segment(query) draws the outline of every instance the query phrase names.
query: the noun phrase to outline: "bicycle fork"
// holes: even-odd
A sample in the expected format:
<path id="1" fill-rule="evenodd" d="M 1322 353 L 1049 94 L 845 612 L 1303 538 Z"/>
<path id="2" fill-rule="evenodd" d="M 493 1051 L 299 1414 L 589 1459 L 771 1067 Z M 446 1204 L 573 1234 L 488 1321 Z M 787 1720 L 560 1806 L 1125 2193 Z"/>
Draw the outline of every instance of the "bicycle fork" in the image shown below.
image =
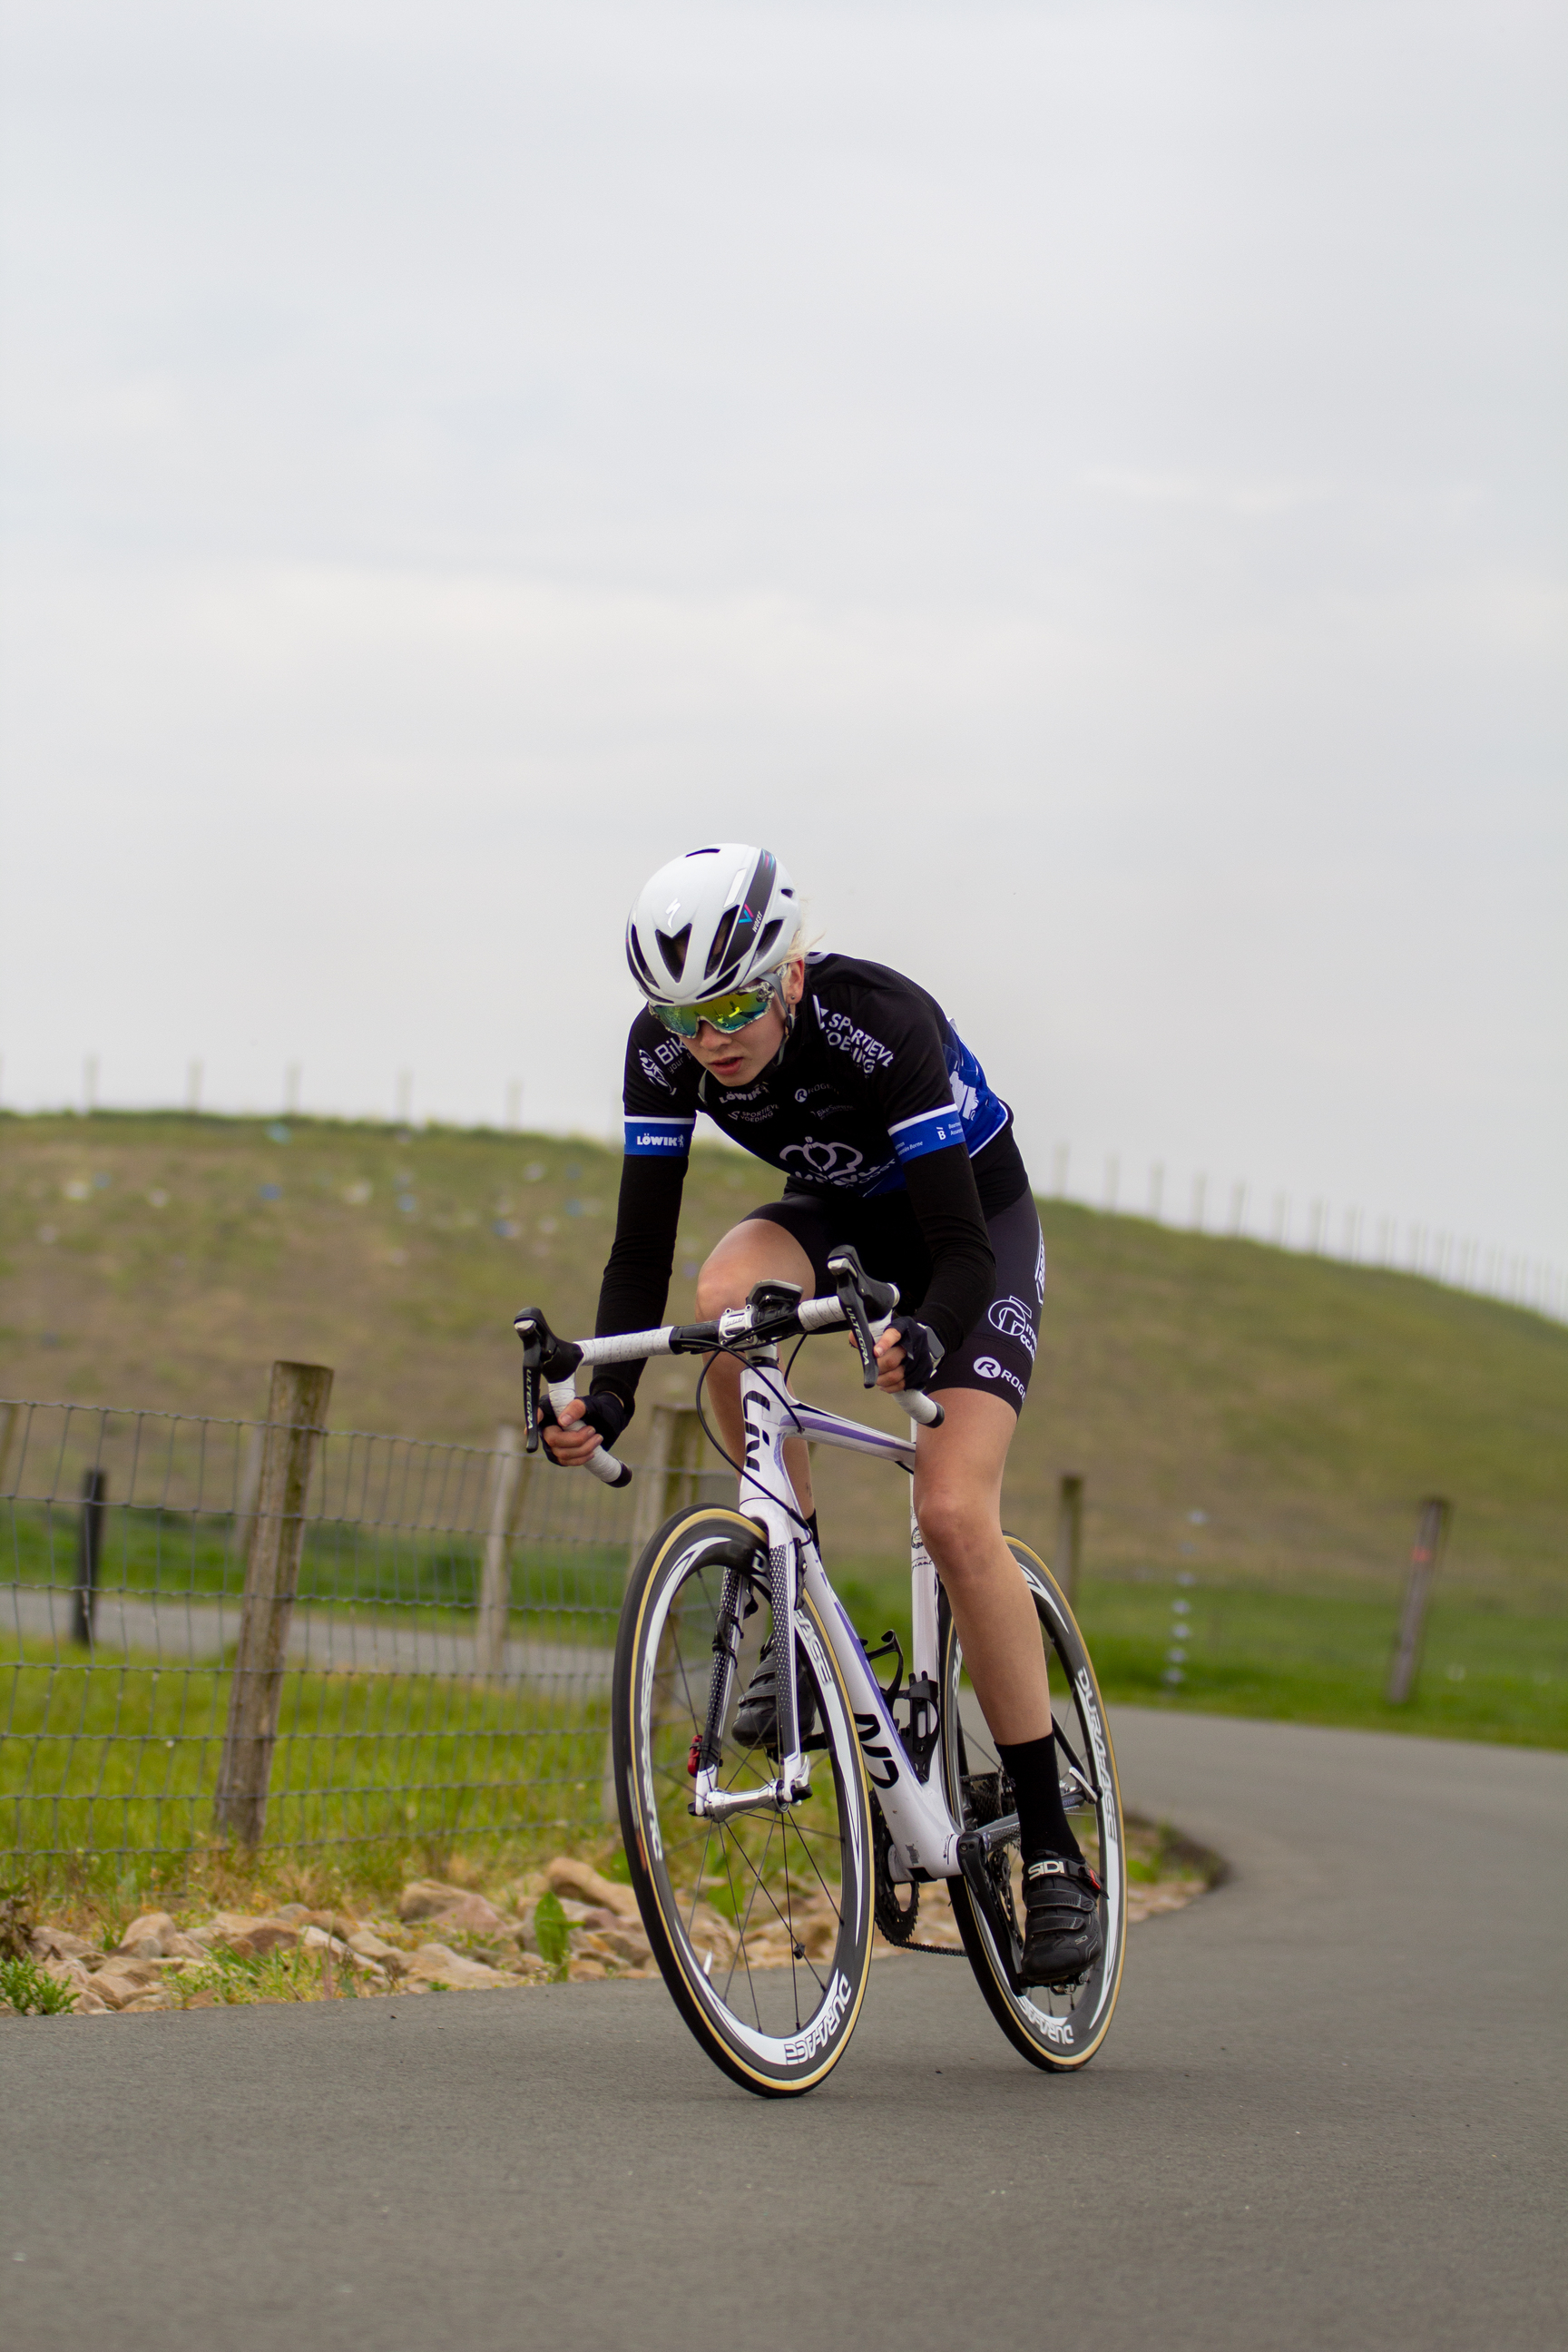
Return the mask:
<path id="1" fill-rule="evenodd" d="M 775 1741 L 781 1767 L 774 1780 L 755 1790 L 726 1791 L 717 1786 L 724 1725 L 736 1677 L 742 1622 L 750 1595 L 744 1580 L 733 1567 L 726 1571 L 721 1595 L 704 1732 L 694 1747 L 691 1760 L 696 1786 L 690 1810 L 698 1817 L 721 1821 L 749 1811 L 783 1808 L 810 1794 L 810 1764 L 801 1749 L 795 1643 L 774 1638 Z M 768 1554 L 769 1598 L 775 1629 L 792 1624 L 799 1633 L 802 1622 L 796 1607 L 801 1545 L 791 1538 L 771 1546 Z"/>

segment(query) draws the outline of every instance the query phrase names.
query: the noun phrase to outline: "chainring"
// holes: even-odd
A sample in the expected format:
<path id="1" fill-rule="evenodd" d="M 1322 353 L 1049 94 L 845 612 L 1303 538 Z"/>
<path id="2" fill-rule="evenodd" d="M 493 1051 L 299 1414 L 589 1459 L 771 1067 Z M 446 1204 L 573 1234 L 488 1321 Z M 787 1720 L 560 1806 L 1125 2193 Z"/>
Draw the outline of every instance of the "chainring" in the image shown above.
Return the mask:
<path id="1" fill-rule="evenodd" d="M 874 1862 L 874 1913 L 877 1927 L 889 1943 L 899 1946 L 908 1945 L 917 1924 L 920 1902 L 920 1886 L 912 1882 L 900 1888 L 892 1881 L 890 1871 L 891 1838 L 879 1803 L 873 1793 L 872 1811 Z M 900 1895 L 908 1895 L 907 1906 L 900 1900 Z"/>

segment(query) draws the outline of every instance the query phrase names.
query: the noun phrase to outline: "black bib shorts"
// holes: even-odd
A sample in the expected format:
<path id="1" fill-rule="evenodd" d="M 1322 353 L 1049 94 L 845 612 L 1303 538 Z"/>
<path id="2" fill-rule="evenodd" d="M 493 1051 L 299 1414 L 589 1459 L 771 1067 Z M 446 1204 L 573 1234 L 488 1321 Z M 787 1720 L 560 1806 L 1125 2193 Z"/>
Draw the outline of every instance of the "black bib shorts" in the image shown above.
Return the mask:
<path id="1" fill-rule="evenodd" d="M 996 1265 L 995 1291 L 984 1313 L 943 1357 L 929 1393 L 967 1389 L 1000 1397 L 1017 1413 L 1022 1410 L 1035 1360 L 1046 1276 L 1045 1245 L 1034 1201 L 1028 1191 L 985 1220 Z M 778 1224 L 793 1236 L 812 1264 L 816 1295 L 830 1295 L 835 1286 L 826 1267 L 829 1252 L 846 1244 L 855 1247 L 868 1275 L 898 1285 L 900 1312 L 918 1317 L 932 1265 L 906 1193 L 898 1192 L 866 1201 L 786 1191 L 782 1200 L 755 1208 L 745 1221 Z"/>

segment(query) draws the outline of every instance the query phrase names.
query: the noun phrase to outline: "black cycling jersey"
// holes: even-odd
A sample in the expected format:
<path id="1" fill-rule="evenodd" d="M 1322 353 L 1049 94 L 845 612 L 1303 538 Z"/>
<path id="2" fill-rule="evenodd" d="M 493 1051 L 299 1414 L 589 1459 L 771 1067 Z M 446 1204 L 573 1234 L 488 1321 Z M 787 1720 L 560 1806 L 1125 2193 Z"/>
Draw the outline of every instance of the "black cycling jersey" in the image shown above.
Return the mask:
<path id="1" fill-rule="evenodd" d="M 665 1307 L 691 1135 L 700 1108 L 730 1138 L 786 1175 L 786 1197 L 851 1200 L 863 1217 L 879 1198 L 906 1192 L 933 1269 L 919 1310 L 946 1349 L 956 1346 L 990 1299 L 995 1265 L 985 1221 L 1027 1191 L 1027 1178 L 1012 1133 L 1012 1117 L 932 996 L 891 969 L 841 954 L 807 957 L 805 992 L 781 1054 L 750 1087 L 724 1087 L 645 1008 L 631 1025 L 625 1066 L 626 1147 L 616 1233 L 602 1287 L 596 1328 L 600 1335 L 656 1325 Z M 631 1402 L 640 1366 L 603 1368 L 593 1381 Z"/>

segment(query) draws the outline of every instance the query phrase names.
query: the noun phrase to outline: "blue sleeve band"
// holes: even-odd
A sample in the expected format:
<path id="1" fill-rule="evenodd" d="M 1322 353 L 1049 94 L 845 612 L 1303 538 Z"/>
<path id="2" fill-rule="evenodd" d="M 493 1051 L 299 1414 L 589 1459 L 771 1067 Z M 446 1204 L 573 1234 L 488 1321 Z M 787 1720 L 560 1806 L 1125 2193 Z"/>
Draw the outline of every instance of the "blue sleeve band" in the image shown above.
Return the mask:
<path id="1" fill-rule="evenodd" d="M 688 1155 L 696 1118 L 628 1118 L 625 1121 L 625 1156 L 682 1157 Z"/>
<path id="2" fill-rule="evenodd" d="M 889 1131 L 898 1160 L 904 1163 L 953 1145 L 963 1145 L 966 1139 L 961 1113 L 955 1105 L 952 1104 L 894 1124 Z"/>

